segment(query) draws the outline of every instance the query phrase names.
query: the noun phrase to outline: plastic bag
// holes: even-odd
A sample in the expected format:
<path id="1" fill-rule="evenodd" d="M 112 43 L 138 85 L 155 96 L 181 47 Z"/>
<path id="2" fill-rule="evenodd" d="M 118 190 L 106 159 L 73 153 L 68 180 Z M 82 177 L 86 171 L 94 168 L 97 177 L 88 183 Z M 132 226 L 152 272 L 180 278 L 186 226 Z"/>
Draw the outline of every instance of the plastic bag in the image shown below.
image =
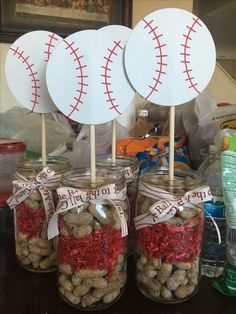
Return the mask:
<path id="1" fill-rule="evenodd" d="M 0 128 L 0 137 L 14 138 L 23 141 L 27 146 L 27 151 L 33 151 L 31 152 L 41 153 L 41 119 L 40 114 L 36 113 L 30 113 L 27 109 L 19 107 L 13 107 L 13 108 L 4 113 L 0 114 L 0 119 L 1 123 Z M 56 113 L 45 113 L 46 133 L 46 138 L 47 154 L 58 156 L 62 154 L 67 148 L 67 144 L 70 144 L 74 141 L 75 137 L 74 133 L 70 125 L 67 120 L 63 115 Z"/>
<path id="2" fill-rule="evenodd" d="M 209 145 L 214 144 L 222 129 L 228 128 L 235 129 L 236 127 L 236 106 L 231 104 L 217 104 L 212 96 L 205 90 L 202 94 L 197 97 L 195 101 L 194 111 L 197 118 L 197 128 L 193 134 L 193 122 L 189 123 L 189 129 L 186 129 L 186 132 L 189 136 L 189 140 L 190 156 L 193 162 L 194 168 L 198 167 L 206 158 L 208 155 Z"/>
<path id="3" fill-rule="evenodd" d="M 69 159 L 73 168 L 84 167 L 88 167 L 90 163 L 90 147 L 89 128 L 88 124 L 83 126 L 78 136 L 73 144 L 73 151 L 63 154 L 63 156 Z M 96 146 L 96 155 L 102 155 L 111 153 L 112 131 L 112 125 L 110 121 L 109 123 L 101 124 L 95 126 Z M 128 130 L 122 126 L 116 121 L 116 128 L 117 132 L 116 135 L 117 139 L 124 138 L 128 136 Z"/>

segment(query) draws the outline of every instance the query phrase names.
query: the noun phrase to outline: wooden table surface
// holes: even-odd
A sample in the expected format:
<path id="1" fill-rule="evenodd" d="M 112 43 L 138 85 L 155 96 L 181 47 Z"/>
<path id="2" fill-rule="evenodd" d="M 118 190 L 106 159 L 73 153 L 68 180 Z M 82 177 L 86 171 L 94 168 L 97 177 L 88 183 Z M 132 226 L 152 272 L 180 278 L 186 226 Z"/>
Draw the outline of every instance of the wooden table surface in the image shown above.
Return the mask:
<path id="1" fill-rule="evenodd" d="M 14 243 L 13 236 L 11 235 L 0 239 L 0 314 L 67 314 L 86 313 L 86 311 L 77 310 L 65 303 L 59 296 L 57 292 L 56 279 L 56 273 L 40 274 L 32 273 L 25 270 L 18 265 L 15 259 Z M 119 301 L 109 308 L 97 313 L 126 314 L 206 314 L 236 314 L 236 298 L 224 296 L 211 287 L 209 278 L 202 277 L 199 293 L 194 297 L 184 303 L 168 305 L 153 302 L 142 295 L 137 288 L 132 273 L 132 261 L 130 261 L 129 269 L 128 284 L 123 296 Z"/>

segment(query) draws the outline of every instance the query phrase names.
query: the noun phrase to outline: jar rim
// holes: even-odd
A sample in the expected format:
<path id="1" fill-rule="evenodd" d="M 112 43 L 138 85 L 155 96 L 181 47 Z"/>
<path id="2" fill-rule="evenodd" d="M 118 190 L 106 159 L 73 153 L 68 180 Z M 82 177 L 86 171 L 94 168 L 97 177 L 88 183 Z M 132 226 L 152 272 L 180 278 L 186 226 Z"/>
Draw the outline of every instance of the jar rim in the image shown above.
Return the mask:
<path id="1" fill-rule="evenodd" d="M 34 159 L 30 158 L 26 158 L 21 161 L 22 162 L 17 163 L 17 169 L 19 172 L 24 171 L 31 170 L 32 168 L 39 171 L 43 169 L 44 168 L 42 164 L 42 158 L 36 158 Z M 46 156 L 46 166 L 51 167 L 56 171 L 58 170 L 62 171 L 70 168 L 70 163 L 68 159 L 63 157 Z"/>
<path id="2" fill-rule="evenodd" d="M 136 159 L 132 157 L 126 156 L 119 156 L 121 155 L 116 156 L 116 160 L 115 165 L 112 160 L 112 155 L 99 155 L 96 162 L 96 166 L 100 168 L 101 167 L 110 167 L 110 168 L 115 170 L 119 169 L 121 170 L 126 167 L 132 167 L 133 171 L 139 170 L 138 169 L 138 164 Z"/>
<path id="3" fill-rule="evenodd" d="M 96 168 L 96 176 L 97 180 L 96 182 L 92 184 L 91 181 L 91 169 L 89 168 L 77 168 L 66 172 L 62 175 L 62 177 L 61 181 L 64 186 L 71 186 L 79 188 L 81 188 L 81 185 L 85 184 L 89 184 L 91 186 L 88 188 L 94 189 L 100 187 L 104 185 L 104 181 L 98 180 L 100 175 L 100 179 L 102 177 L 106 179 L 111 179 L 111 183 L 110 184 L 114 183 L 115 184 L 125 184 L 125 179 L 124 174 L 116 170 L 104 169 L 100 168 Z M 82 189 L 87 189 L 87 186 L 86 188 L 82 186 Z"/>
<path id="4" fill-rule="evenodd" d="M 175 178 L 181 179 L 181 177 L 184 181 L 184 178 L 189 177 L 193 180 L 194 185 L 199 185 L 203 182 L 197 171 L 191 169 L 187 169 L 175 168 L 174 171 L 174 180 L 167 180 L 168 183 L 169 181 L 169 186 L 177 188 L 179 187 L 174 185 L 176 181 Z M 167 168 L 163 169 L 153 167 L 155 168 L 147 168 L 143 170 L 141 174 L 140 179 L 148 183 L 150 179 L 154 179 L 159 177 L 162 176 L 167 176 L 169 175 L 169 171 Z"/>

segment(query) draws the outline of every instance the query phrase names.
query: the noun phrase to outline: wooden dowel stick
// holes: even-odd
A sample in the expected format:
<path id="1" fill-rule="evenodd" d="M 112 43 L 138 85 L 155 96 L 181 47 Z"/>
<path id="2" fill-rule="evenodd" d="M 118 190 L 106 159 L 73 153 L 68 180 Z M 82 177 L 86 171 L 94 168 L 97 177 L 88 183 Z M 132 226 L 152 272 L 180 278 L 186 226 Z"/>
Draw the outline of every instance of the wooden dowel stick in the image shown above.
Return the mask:
<path id="1" fill-rule="evenodd" d="M 170 115 L 169 120 L 170 118 L 169 129 L 169 180 L 173 180 L 174 178 L 174 143 L 175 137 L 174 139 L 175 131 L 175 106 L 171 106 L 170 109 Z"/>
<path id="2" fill-rule="evenodd" d="M 95 185 L 96 183 L 96 154 L 95 137 L 95 127 L 94 125 L 90 125 L 90 162 L 91 180 L 91 186 Z"/>
<path id="3" fill-rule="evenodd" d="M 41 115 L 41 148 L 42 162 L 42 166 L 45 167 L 46 165 L 46 130 L 45 115 L 43 112 Z"/>
<path id="4" fill-rule="evenodd" d="M 116 160 L 116 121 L 115 118 L 112 122 L 112 164 L 114 164 L 115 166 Z"/>

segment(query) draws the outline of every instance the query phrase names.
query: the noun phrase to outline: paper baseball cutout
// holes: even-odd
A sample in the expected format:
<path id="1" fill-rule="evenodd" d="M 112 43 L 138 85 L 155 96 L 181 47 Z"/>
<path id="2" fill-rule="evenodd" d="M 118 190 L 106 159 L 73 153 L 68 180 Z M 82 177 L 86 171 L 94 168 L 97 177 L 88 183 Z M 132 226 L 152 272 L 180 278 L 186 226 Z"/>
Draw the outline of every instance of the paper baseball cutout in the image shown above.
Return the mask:
<path id="1" fill-rule="evenodd" d="M 54 49 L 62 39 L 62 38 L 55 34 L 47 31 L 35 31 L 24 34 L 16 40 L 9 49 L 6 59 L 5 69 L 7 82 L 10 90 L 17 100 L 25 107 L 34 112 L 41 113 L 48 113 L 57 110 L 49 95 L 46 84 L 46 67 L 49 59 Z"/>
<path id="2" fill-rule="evenodd" d="M 54 51 L 47 66 L 46 78 L 49 92 L 55 104 L 64 115 L 75 121 L 86 124 L 98 124 L 107 122 L 116 118 L 127 109 L 134 97 L 135 93 L 126 76 L 124 65 L 124 49 L 131 32 L 129 28 L 117 25 L 112 25 L 96 30 L 87 30 L 78 32 L 71 35 L 64 39 Z"/>
<path id="3" fill-rule="evenodd" d="M 216 59 L 216 55 L 214 43 L 211 35 L 204 23 L 197 17 L 191 13 L 180 9 L 170 8 L 156 11 L 142 19 L 134 29 L 127 43 L 125 54 L 125 65 L 128 77 L 134 88 L 145 98 L 151 102 L 159 105 L 172 106 L 179 105 L 191 100 L 200 94 L 207 85 L 211 78 L 214 71 Z"/>

